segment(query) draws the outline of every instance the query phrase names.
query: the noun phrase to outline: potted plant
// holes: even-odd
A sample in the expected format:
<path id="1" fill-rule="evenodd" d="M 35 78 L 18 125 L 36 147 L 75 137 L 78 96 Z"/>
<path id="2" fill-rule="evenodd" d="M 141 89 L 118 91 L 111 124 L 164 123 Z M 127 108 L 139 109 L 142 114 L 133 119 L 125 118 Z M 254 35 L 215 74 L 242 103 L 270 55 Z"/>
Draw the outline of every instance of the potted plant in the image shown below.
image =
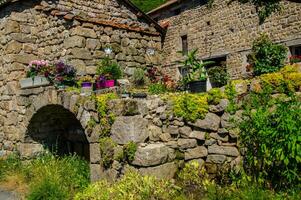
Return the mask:
<path id="1" fill-rule="evenodd" d="M 207 88 L 206 86 L 207 84 L 207 73 L 206 66 L 215 63 L 212 61 L 208 61 L 204 62 L 196 58 L 196 54 L 198 50 L 197 49 L 190 52 L 188 52 L 187 57 L 182 63 L 184 69 L 185 68 L 187 72 L 184 76 L 183 81 L 184 83 L 192 93 L 206 92 Z"/>
<path id="2" fill-rule="evenodd" d="M 86 74 L 86 76 L 82 76 L 79 81 L 80 82 L 80 86 L 83 88 L 92 88 L 93 84 L 93 82 L 92 84 L 93 80 L 91 76 L 87 76 Z"/>
<path id="3" fill-rule="evenodd" d="M 100 87 L 102 84 L 106 88 L 114 87 L 115 85 L 115 81 L 120 78 L 121 78 L 122 74 L 120 67 L 117 62 L 112 61 L 110 58 L 106 57 L 98 64 L 97 69 L 97 73 L 100 77 L 98 79 Z M 104 83 L 101 83 L 102 82 Z"/>
<path id="4" fill-rule="evenodd" d="M 207 70 L 208 72 L 209 79 L 211 83 L 212 87 L 221 87 L 227 84 L 227 83 L 229 79 L 229 73 L 228 75 L 226 67 L 222 66 L 214 66 L 216 67 L 212 67 Z"/>
<path id="5" fill-rule="evenodd" d="M 48 61 L 42 60 L 34 60 L 29 63 L 28 68 L 29 68 L 27 72 L 27 78 L 20 80 L 20 84 L 22 89 L 36 87 L 45 86 L 50 84 L 48 77 L 51 67 L 51 66 Z"/>
<path id="6" fill-rule="evenodd" d="M 51 71 L 49 71 L 48 75 L 47 75 L 51 81 L 56 87 L 61 88 L 65 88 L 65 86 L 72 86 L 76 85 L 76 69 L 72 66 L 67 64 L 63 61 L 57 61 L 53 66 Z"/>

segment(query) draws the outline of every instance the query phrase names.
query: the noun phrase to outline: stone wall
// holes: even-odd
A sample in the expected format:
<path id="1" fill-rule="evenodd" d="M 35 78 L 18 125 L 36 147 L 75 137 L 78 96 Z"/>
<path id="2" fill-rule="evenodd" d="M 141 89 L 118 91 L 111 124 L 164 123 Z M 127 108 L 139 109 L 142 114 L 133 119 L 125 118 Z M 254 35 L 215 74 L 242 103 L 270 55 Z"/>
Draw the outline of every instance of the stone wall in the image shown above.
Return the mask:
<path id="1" fill-rule="evenodd" d="M 237 135 L 231 128 L 229 120 L 232 117 L 224 111 L 228 104 L 228 100 L 224 99 L 217 105 L 210 106 L 210 111 L 203 120 L 199 119 L 194 123 L 185 121 L 181 118 L 174 116 L 170 102 L 166 102 L 156 96 L 152 96 L 145 100 L 138 100 L 134 99 L 124 100 L 125 99 L 114 100 L 109 103 L 109 109 L 116 117 L 115 121 L 111 129 L 111 138 L 118 145 L 114 148 L 114 152 L 118 152 L 126 144 L 133 140 L 138 146 L 133 161 L 124 163 L 115 159 L 109 169 L 102 168 L 102 157 L 100 156 L 98 160 L 94 160 L 94 170 L 96 177 L 104 177 L 113 180 L 119 177 L 128 170 L 137 170 L 143 174 L 150 174 L 162 178 L 172 178 L 183 163 L 193 160 L 197 161 L 203 166 L 205 166 L 210 174 L 214 175 L 223 164 L 237 165 L 241 159 L 240 153 L 237 146 Z M 96 172 L 99 172 L 98 176 Z"/>
<path id="2" fill-rule="evenodd" d="M 203 59 L 225 56 L 227 57 L 227 67 L 229 72 L 234 79 L 240 78 L 246 75 L 246 65 L 247 67 L 246 56 L 252 47 L 252 43 L 256 37 L 258 37 L 260 33 L 265 32 L 270 36 L 272 40 L 278 43 L 282 43 L 288 46 L 301 44 L 301 4 L 296 1 L 281 1 L 282 10 L 271 15 L 263 24 L 259 24 L 258 14 L 254 6 L 249 4 L 242 4 L 237 1 L 232 2 L 228 6 L 228 1 L 220 0 L 215 0 L 212 8 L 208 8 L 204 1 L 186 1 L 178 3 L 156 12 L 150 14 L 153 18 L 158 18 L 162 24 L 169 24 L 164 42 L 165 64 L 167 68 L 173 68 L 175 65 L 175 61 L 182 59 L 182 55 L 177 52 L 182 50 L 181 36 L 188 35 L 188 46 L 190 50 L 198 48 L 198 56 Z M 174 10 L 182 7 L 182 13 L 175 15 Z M 174 74 L 176 70 L 168 69 Z"/>
<path id="3" fill-rule="evenodd" d="M 94 75 L 96 70 L 96 65 L 100 59 L 105 57 L 104 48 L 110 46 L 113 50 L 111 57 L 117 60 L 124 71 L 126 76 L 130 76 L 133 72 L 135 67 L 144 67 L 148 65 L 157 65 L 161 48 L 161 35 L 153 26 L 150 22 L 133 12 L 132 8 L 122 1 L 88 1 L 78 0 L 66 1 L 62 0 L 54 1 L 37 1 L 33 0 L 21 1 L 22 0 L 0 6 L 0 146 L 1 154 L 8 152 L 13 151 L 18 143 L 23 140 L 27 127 L 26 123 L 24 123 L 24 115 L 28 112 L 33 112 L 29 106 L 34 99 L 40 89 L 35 90 L 31 96 L 23 101 L 19 84 L 19 80 L 25 77 L 27 66 L 30 61 L 37 59 L 44 59 L 52 61 L 62 59 L 73 65 L 77 70 L 79 75 L 89 74 Z M 153 56 L 148 56 L 145 51 L 150 47 L 156 49 L 156 54 Z M 49 96 L 53 90 L 50 90 Z"/>

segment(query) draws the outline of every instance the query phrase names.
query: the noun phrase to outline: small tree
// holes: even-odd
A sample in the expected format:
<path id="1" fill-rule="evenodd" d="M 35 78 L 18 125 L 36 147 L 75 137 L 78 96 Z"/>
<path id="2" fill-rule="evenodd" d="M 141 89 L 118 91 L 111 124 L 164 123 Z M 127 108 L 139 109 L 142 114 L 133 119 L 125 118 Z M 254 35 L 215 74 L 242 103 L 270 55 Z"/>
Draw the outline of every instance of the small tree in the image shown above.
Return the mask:
<path id="1" fill-rule="evenodd" d="M 283 45 L 278 44 L 274 44 L 269 38 L 266 34 L 262 34 L 259 38 L 254 41 L 252 51 L 248 58 L 250 63 L 253 67 L 255 75 L 259 75 L 278 71 L 284 66 L 285 59 L 287 56 L 287 48 Z"/>

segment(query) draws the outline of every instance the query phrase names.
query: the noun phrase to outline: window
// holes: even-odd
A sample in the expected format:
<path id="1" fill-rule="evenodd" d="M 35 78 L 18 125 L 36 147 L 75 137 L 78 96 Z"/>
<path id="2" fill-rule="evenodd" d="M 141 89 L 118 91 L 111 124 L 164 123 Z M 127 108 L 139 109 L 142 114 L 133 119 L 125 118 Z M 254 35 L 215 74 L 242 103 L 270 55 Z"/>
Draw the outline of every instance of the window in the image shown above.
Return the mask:
<path id="1" fill-rule="evenodd" d="M 188 53 L 188 40 L 187 35 L 185 35 L 181 37 L 182 45 L 182 53 L 183 55 L 187 55 Z"/>
<path id="2" fill-rule="evenodd" d="M 301 56 L 301 44 L 300 46 L 296 46 L 290 47 L 291 55 L 294 56 Z"/>

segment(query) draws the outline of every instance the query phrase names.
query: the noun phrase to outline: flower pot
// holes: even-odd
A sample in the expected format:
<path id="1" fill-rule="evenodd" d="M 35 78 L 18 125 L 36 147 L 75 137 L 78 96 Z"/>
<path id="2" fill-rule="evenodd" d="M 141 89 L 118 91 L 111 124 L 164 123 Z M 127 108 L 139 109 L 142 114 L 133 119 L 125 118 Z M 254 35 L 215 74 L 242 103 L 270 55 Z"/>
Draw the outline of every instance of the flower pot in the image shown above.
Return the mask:
<path id="1" fill-rule="evenodd" d="M 105 81 L 97 81 L 95 84 L 96 89 L 102 89 L 106 87 Z"/>
<path id="2" fill-rule="evenodd" d="M 82 82 L 82 85 L 81 83 L 82 88 L 92 88 L 92 83 L 90 82 Z"/>
<path id="3" fill-rule="evenodd" d="M 197 93 L 206 92 L 207 88 L 207 81 L 192 81 L 194 82 L 190 82 L 188 86 L 189 86 L 189 91 L 192 93 Z"/>
<path id="4" fill-rule="evenodd" d="M 147 94 L 145 93 L 136 93 L 132 94 L 132 97 L 135 98 L 146 98 L 147 96 Z"/>
<path id="5" fill-rule="evenodd" d="M 20 83 L 21 89 L 32 88 L 37 87 L 50 85 L 50 83 L 46 77 L 40 76 L 36 76 L 34 77 L 26 78 L 19 81 Z"/>
<path id="6" fill-rule="evenodd" d="M 115 81 L 113 80 L 106 80 L 105 83 L 105 88 L 110 88 L 115 86 Z"/>

